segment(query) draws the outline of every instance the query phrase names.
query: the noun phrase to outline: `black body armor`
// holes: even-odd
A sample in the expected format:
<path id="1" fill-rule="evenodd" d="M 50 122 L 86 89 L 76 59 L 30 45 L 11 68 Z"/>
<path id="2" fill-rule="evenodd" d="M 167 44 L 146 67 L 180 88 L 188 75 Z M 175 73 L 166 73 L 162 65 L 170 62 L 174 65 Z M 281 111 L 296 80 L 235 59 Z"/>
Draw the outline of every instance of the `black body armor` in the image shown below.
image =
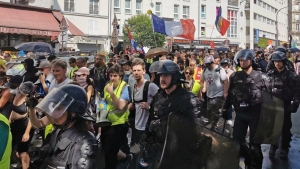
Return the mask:
<path id="1" fill-rule="evenodd" d="M 264 86 L 264 81 L 262 78 L 266 75 L 263 75 L 260 71 L 256 71 L 254 70 L 248 75 L 243 71 L 238 71 L 234 73 L 230 76 L 230 85 L 228 93 L 229 93 L 228 97 L 225 102 L 224 107 L 226 109 L 228 109 L 230 105 L 234 105 L 234 106 L 236 110 L 240 109 L 245 110 L 249 109 L 250 107 L 254 107 L 261 103 L 261 91 Z"/>
<path id="2" fill-rule="evenodd" d="M 269 92 L 272 93 L 273 93 L 273 95 L 284 101 L 291 101 L 294 99 L 298 99 L 299 97 L 299 91 L 297 86 L 299 86 L 299 78 L 295 72 L 286 69 L 279 73 L 277 70 L 272 70 L 268 71 L 269 80 L 268 80 L 266 84 Z"/>
<path id="3" fill-rule="evenodd" d="M 63 131 L 59 129 L 54 130 L 49 144 L 48 154 L 41 168 L 54 168 L 63 167 L 67 169 L 90 169 L 94 168 L 95 158 L 98 147 L 96 141 L 95 137 L 90 132 L 81 130 L 77 130 L 76 128 L 70 128 L 70 129 Z"/>

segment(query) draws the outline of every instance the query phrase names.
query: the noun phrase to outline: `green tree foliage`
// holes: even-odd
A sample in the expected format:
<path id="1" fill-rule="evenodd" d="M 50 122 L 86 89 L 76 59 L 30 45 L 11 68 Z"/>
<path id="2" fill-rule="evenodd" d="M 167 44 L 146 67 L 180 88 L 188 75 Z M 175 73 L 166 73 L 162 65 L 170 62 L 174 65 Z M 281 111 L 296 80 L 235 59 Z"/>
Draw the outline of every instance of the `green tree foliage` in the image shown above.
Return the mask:
<path id="1" fill-rule="evenodd" d="M 124 38 L 123 36 L 124 43 L 129 43 L 128 32 L 126 28 L 128 27 L 130 31 L 138 46 L 141 45 L 149 47 L 162 47 L 165 41 L 165 35 L 159 34 L 160 33 L 155 33 L 155 40 L 154 37 L 153 32 L 151 19 L 150 19 L 149 15 L 145 14 L 138 14 L 140 15 L 131 16 L 133 17 L 129 18 L 127 23 L 124 23 L 123 32 Z"/>

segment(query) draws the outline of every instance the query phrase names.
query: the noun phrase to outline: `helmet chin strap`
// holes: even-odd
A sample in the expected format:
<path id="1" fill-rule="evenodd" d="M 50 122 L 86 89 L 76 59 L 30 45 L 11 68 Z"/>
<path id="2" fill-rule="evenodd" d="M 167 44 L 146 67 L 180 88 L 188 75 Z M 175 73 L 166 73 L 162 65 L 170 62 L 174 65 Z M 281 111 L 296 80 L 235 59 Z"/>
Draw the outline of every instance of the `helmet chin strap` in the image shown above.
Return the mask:
<path id="1" fill-rule="evenodd" d="M 76 118 L 74 117 L 72 117 L 71 113 L 68 112 L 68 115 L 66 121 L 64 123 L 59 125 L 55 124 L 53 125 L 56 127 L 62 130 L 65 130 L 69 127 L 70 123 L 74 122 Z"/>

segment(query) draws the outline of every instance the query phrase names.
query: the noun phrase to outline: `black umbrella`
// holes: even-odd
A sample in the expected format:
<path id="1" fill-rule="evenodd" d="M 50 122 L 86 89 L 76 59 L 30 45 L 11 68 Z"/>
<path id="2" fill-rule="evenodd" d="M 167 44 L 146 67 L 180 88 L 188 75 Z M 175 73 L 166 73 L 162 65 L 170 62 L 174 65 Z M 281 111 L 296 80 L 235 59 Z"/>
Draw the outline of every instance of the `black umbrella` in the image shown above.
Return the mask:
<path id="1" fill-rule="evenodd" d="M 222 51 L 227 52 L 225 51 L 229 51 L 229 47 L 224 46 L 217 48 L 218 53 L 219 52 Z"/>
<path id="2" fill-rule="evenodd" d="M 25 51 L 30 52 L 42 52 L 51 53 L 55 53 L 55 52 L 51 45 L 47 43 L 43 42 L 24 42 L 26 43 L 22 43 L 14 47 L 16 48 L 16 49 Z"/>

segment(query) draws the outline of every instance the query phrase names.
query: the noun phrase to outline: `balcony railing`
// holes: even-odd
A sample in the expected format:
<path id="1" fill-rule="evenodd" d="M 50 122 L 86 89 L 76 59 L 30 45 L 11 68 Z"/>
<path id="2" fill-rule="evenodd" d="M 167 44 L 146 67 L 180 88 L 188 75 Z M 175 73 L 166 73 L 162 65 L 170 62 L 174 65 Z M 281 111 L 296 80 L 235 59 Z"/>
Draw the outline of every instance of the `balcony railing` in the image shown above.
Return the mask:
<path id="1" fill-rule="evenodd" d="M 228 5 L 230 6 L 234 6 L 238 7 L 238 0 L 228 0 Z"/>

